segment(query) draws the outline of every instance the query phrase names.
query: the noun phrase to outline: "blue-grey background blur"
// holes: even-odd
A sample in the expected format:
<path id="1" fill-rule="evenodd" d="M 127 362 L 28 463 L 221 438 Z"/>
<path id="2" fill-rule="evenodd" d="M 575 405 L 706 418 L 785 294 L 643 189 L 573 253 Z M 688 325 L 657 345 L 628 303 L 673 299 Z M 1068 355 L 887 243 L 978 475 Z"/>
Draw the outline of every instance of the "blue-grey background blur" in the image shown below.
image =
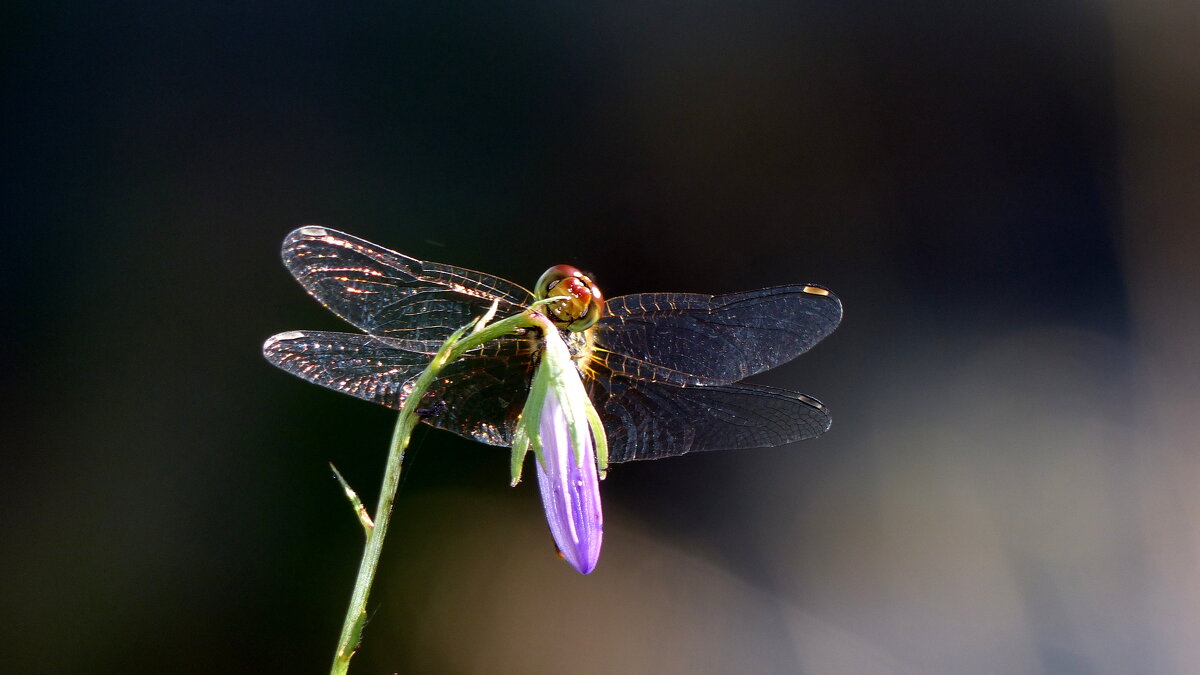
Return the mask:
<path id="1" fill-rule="evenodd" d="M 394 413 L 311 386 L 267 365 L 258 348 L 275 331 L 345 328 L 301 291 L 277 259 L 282 236 L 303 223 L 340 228 L 415 256 L 475 268 L 529 284 L 550 264 L 571 263 L 592 271 L 609 296 L 645 291 L 727 292 L 800 281 L 833 287 L 847 307 L 843 327 L 811 353 L 754 380 L 810 393 L 830 405 L 836 423 L 824 438 L 795 445 L 617 466 L 603 487 L 608 528 L 599 570 L 584 578 L 556 558 L 533 483 L 508 488 L 507 453 L 433 430 L 417 433 L 357 672 L 1187 673 L 1200 671 L 1200 367 L 1200 244 L 1200 35 L 1193 6 L 1156 0 L 942 3 L 784 3 L 399 3 L 341 8 L 334 3 L 5 3 L 2 15 L 4 398 L 0 668 L 12 672 L 321 672 L 327 667 L 358 560 L 362 534 L 325 464 L 332 459 L 373 504 Z"/>

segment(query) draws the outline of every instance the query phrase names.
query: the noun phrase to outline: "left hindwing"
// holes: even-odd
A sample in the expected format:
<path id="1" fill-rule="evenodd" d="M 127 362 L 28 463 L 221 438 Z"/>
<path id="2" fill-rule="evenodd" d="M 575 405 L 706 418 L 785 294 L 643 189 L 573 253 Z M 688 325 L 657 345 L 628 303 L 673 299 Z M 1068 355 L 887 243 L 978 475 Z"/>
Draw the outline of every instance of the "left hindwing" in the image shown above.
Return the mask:
<path id="1" fill-rule="evenodd" d="M 414 382 L 441 345 L 438 341 L 402 340 L 374 335 L 316 331 L 295 331 L 274 336 L 263 345 L 264 354 L 270 362 L 284 370 L 321 386 L 395 409 L 402 407 Z M 536 343 L 528 337 L 508 336 L 488 343 L 446 365 L 421 401 L 419 414 L 425 423 L 492 445 L 510 446 L 514 427 L 528 392 Z"/>

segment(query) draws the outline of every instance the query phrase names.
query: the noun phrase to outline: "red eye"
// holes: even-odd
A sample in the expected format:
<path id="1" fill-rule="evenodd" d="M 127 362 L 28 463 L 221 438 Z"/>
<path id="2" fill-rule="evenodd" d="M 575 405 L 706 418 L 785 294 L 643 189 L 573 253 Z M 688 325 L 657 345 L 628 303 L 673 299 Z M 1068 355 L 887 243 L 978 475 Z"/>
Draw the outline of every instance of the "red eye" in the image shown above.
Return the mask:
<path id="1" fill-rule="evenodd" d="M 594 324 L 600 317 L 603 305 L 603 298 L 599 290 L 591 280 L 578 269 L 569 265 L 557 265 L 547 270 L 538 281 L 535 288 L 537 299 L 561 298 L 561 300 L 546 305 L 545 311 L 560 327 L 575 331 L 585 330 Z"/>

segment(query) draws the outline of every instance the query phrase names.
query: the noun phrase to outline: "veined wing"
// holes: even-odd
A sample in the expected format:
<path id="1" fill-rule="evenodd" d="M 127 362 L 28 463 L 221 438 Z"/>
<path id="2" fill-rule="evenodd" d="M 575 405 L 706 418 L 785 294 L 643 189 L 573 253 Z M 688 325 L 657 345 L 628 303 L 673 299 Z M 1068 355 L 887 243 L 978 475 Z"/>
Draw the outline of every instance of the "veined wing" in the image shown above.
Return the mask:
<path id="1" fill-rule="evenodd" d="M 530 292 L 517 284 L 473 270 L 418 260 L 329 228 L 310 226 L 294 230 L 284 241 L 282 255 L 285 265 L 311 296 L 339 316 L 367 333 L 411 340 L 444 340 L 455 330 L 486 312 L 494 300 L 499 302 L 498 312 L 501 317 L 519 312 L 533 300 Z"/>
<path id="2" fill-rule="evenodd" d="M 821 435 L 831 426 L 831 415 L 818 400 L 802 394 L 751 384 L 730 384 L 686 386 L 626 378 L 609 372 L 604 366 L 593 366 L 597 373 L 585 383 L 604 423 L 608 442 L 610 463 L 659 458 L 698 451 L 776 446 Z"/>
<path id="3" fill-rule="evenodd" d="M 282 369 L 316 384 L 396 409 L 402 406 L 416 379 L 442 344 L 435 340 L 405 340 L 376 335 L 317 331 L 294 331 L 270 337 L 263 346 L 264 355 L 272 363 Z M 430 386 L 420 405 L 422 420 L 436 427 L 492 445 L 511 446 L 512 431 L 526 399 L 532 372 L 532 351 L 537 345 L 528 338 L 509 336 L 488 343 L 444 367 L 438 380 Z"/>
<path id="4" fill-rule="evenodd" d="M 732 383 L 786 362 L 806 351 L 832 332 L 842 319 L 841 301 L 829 290 L 813 285 L 791 285 L 717 296 L 681 293 L 648 293 L 622 296 L 606 301 L 606 316 L 595 326 L 595 343 L 600 349 L 628 356 L 715 383 Z"/>
<path id="5" fill-rule="evenodd" d="M 605 425 L 611 462 L 661 458 L 693 451 L 775 446 L 820 435 L 830 426 L 830 416 L 821 402 L 802 394 L 748 384 L 684 386 L 626 378 L 597 363 L 585 383 Z M 273 336 L 263 345 L 264 356 L 277 367 L 321 386 L 399 410 L 413 384 L 441 344 L 435 341 L 412 341 L 365 334 L 312 331 L 294 331 Z M 532 338 L 514 337 L 495 340 L 447 365 L 420 403 L 421 419 L 433 426 L 492 445 L 511 446 L 512 433 L 527 396 L 537 344 Z"/>

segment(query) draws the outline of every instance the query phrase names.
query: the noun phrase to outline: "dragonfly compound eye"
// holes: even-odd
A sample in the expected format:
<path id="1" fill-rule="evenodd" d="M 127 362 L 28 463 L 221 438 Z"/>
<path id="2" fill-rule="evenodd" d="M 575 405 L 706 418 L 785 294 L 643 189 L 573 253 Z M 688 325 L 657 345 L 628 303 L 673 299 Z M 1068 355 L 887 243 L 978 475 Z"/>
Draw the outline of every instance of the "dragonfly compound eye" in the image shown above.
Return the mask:
<path id="1" fill-rule="evenodd" d="M 536 296 L 539 300 L 549 298 L 562 299 L 545 306 L 545 312 L 559 327 L 575 331 L 582 331 L 592 326 L 600 317 L 603 306 L 603 296 L 591 279 L 575 267 L 568 265 L 556 265 L 545 272 L 536 284 Z"/>

